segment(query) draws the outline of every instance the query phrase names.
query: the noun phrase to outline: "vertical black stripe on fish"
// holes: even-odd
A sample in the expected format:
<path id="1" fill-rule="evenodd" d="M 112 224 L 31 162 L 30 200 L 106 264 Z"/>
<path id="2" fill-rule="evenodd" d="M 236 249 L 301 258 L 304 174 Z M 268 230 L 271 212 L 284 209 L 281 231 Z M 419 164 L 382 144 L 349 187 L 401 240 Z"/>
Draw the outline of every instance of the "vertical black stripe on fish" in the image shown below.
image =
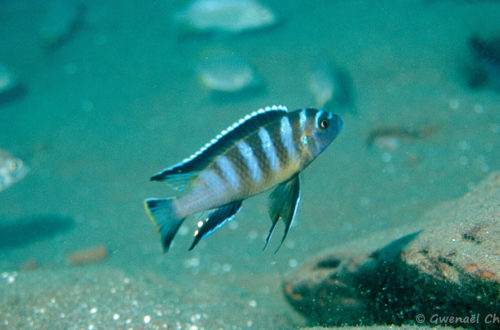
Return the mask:
<path id="1" fill-rule="evenodd" d="M 263 180 L 267 180 L 268 178 L 272 176 L 271 168 L 265 152 L 262 145 L 261 140 L 257 133 L 248 138 L 246 141 L 251 148 L 256 159 L 262 175 Z"/>
<path id="2" fill-rule="evenodd" d="M 235 156 L 235 159 L 240 159 L 241 163 L 240 170 L 242 174 L 244 173 L 248 174 L 248 178 L 250 178 L 254 184 L 258 184 L 262 182 L 263 178 L 262 170 L 259 165 L 257 157 L 256 157 L 252 148 L 246 141 L 240 141 L 237 146 L 238 149 L 239 157 Z"/>
<path id="3" fill-rule="evenodd" d="M 271 133 L 273 145 L 275 150 L 278 157 L 279 165 L 280 170 L 284 169 L 288 166 L 289 160 L 289 153 L 286 147 L 283 142 L 281 132 L 281 118 L 272 128 Z"/>
<path id="4" fill-rule="evenodd" d="M 219 135 L 190 157 L 178 164 L 166 169 L 159 173 L 151 177 L 151 180 L 158 181 L 168 180 L 170 176 L 195 171 L 201 171 L 207 167 L 217 156 L 222 154 L 231 147 L 238 141 L 243 139 L 267 124 L 279 119 L 288 113 L 285 107 L 275 107 L 264 110 L 262 109 L 249 115 L 220 133 Z"/>
<path id="5" fill-rule="evenodd" d="M 303 110 L 298 112 L 292 113 L 294 114 L 290 116 L 290 121 L 292 126 L 293 136 L 293 141 L 294 141 L 296 145 L 295 146 L 297 149 L 297 145 L 300 141 L 301 136 L 303 132 L 301 131 L 300 122 L 300 113 L 305 110 Z"/>
<path id="6" fill-rule="evenodd" d="M 269 130 L 265 127 L 259 128 L 258 134 L 264 154 L 268 162 L 269 166 L 269 171 L 272 173 L 276 173 L 281 169 L 280 164 L 279 158 L 278 151 L 275 145 L 274 141 L 278 132 L 276 132 L 276 123 L 273 123 L 273 125 L 268 125 Z"/>

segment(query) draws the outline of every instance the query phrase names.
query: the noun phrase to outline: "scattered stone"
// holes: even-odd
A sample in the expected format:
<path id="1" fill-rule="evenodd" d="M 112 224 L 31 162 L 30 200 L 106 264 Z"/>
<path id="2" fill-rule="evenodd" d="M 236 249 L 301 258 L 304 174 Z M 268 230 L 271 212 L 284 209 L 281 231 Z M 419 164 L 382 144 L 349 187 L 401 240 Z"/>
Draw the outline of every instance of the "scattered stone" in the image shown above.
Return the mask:
<path id="1" fill-rule="evenodd" d="M 31 271 L 36 269 L 39 268 L 39 265 L 35 258 L 30 258 L 27 260 L 21 265 L 20 270 L 23 271 Z"/>
<path id="2" fill-rule="evenodd" d="M 497 329 L 500 325 L 500 319 L 493 317 L 500 315 L 500 171 L 492 174 L 474 189 L 460 199 L 440 205 L 421 218 L 422 230 L 407 235 L 373 252 L 340 257 L 333 252 L 326 252 L 288 275 L 283 285 L 284 294 L 294 308 L 315 323 L 326 325 L 352 325 L 413 324 L 420 325 L 486 328 Z"/>
<path id="3" fill-rule="evenodd" d="M 99 262 L 109 257 L 109 248 L 105 245 L 100 245 L 93 247 L 77 251 L 71 254 L 67 257 L 68 263 L 74 265 L 81 265 Z"/>

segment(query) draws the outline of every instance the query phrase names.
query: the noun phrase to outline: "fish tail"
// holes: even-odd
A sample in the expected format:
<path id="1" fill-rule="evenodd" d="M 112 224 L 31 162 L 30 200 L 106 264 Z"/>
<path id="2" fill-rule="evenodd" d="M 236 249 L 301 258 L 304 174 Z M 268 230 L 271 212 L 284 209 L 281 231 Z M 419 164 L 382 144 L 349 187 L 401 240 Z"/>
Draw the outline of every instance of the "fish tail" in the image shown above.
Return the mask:
<path id="1" fill-rule="evenodd" d="M 152 198 L 144 200 L 144 205 L 146 212 L 157 231 L 161 233 L 161 239 L 164 252 L 168 251 L 171 245 L 173 239 L 185 218 L 181 218 L 177 215 L 173 206 L 175 198 L 159 199 Z"/>

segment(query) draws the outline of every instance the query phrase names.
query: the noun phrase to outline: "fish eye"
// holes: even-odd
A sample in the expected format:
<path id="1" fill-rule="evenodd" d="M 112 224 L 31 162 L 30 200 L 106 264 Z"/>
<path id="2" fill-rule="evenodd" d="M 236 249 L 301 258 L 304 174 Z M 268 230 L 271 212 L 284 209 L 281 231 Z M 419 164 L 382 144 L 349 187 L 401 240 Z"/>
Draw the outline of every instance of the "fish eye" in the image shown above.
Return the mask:
<path id="1" fill-rule="evenodd" d="M 327 129 L 329 126 L 329 120 L 327 119 L 322 119 L 319 124 L 319 127 L 322 129 Z"/>

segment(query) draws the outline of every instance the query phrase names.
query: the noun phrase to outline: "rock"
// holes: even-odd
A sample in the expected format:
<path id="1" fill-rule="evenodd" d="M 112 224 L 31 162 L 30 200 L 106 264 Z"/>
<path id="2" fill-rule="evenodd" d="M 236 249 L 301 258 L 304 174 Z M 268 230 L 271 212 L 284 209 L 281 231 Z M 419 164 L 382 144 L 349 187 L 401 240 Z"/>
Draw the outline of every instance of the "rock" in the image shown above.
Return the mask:
<path id="1" fill-rule="evenodd" d="M 74 265 L 81 265 L 99 262 L 109 257 L 109 248 L 105 245 L 99 245 L 87 249 L 79 250 L 71 254 L 67 257 L 68 263 Z"/>
<path id="2" fill-rule="evenodd" d="M 500 171 L 491 175 L 471 191 L 460 199 L 440 205 L 421 218 L 422 230 L 406 235 L 371 253 L 354 254 L 350 256 L 338 256 L 333 252 L 327 252 L 288 275 L 283 285 L 285 296 L 296 309 L 314 323 L 329 325 L 419 324 L 484 328 L 500 328 Z"/>
<path id="3" fill-rule="evenodd" d="M 29 258 L 21 265 L 20 270 L 23 271 L 30 271 L 35 270 L 39 268 L 39 264 L 36 259 L 32 258 Z"/>

